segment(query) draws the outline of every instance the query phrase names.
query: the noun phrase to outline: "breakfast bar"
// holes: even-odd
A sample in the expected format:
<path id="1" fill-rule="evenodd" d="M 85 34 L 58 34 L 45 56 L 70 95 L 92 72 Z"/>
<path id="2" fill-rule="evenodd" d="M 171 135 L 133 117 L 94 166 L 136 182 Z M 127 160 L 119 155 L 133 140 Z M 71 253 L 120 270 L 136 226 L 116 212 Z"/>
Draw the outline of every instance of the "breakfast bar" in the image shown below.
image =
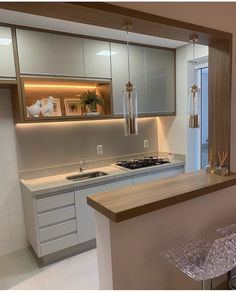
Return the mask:
<path id="1" fill-rule="evenodd" d="M 102 193 L 88 197 L 87 201 L 89 205 L 95 209 L 96 232 L 100 288 L 105 289 L 199 289 L 201 284 L 191 279 L 171 265 L 161 256 L 161 252 L 165 250 L 197 237 L 204 237 L 211 236 L 217 228 L 236 222 L 235 208 L 236 198 L 235 194 L 236 174 L 232 173 L 228 176 L 219 176 L 215 174 L 209 174 L 204 171 L 198 171 L 158 180 L 147 183 L 131 186 L 110 192 Z M 214 286 L 220 283 L 221 279 L 216 279 Z"/>

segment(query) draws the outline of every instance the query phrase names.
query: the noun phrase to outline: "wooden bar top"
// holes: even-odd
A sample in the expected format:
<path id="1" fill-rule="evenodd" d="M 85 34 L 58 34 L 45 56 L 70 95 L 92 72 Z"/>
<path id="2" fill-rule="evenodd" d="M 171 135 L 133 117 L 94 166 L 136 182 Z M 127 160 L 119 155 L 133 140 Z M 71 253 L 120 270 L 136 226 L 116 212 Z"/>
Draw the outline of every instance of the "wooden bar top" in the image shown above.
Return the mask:
<path id="1" fill-rule="evenodd" d="M 115 222 L 119 222 L 150 212 L 192 199 L 229 187 L 236 184 L 236 173 L 231 173 L 230 176 L 219 176 L 215 174 L 209 174 L 204 171 L 199 171 L 179 175 L 150 182 L 131 186 L 90 196 L 86 199 L 88 204 L 102 214 Z"/>

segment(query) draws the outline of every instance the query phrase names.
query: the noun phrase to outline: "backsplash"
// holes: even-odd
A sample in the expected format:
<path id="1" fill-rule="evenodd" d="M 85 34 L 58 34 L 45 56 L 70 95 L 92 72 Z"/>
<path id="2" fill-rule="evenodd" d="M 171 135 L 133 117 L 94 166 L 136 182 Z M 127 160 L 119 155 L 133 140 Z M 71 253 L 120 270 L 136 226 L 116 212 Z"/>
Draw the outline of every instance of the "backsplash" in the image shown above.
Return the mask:
<path id="1" fill-rule="evenodd" d="M 139 132 L 138 136 L 124 136 L 123 124 L 123 120 L 86 121 L 78 122 L 35 124 L 16 125 L 18 161 L 19 172 L 48 168 L 51 168 L 74 164 L 78 164 L 83 154 L 87 162 L 103 161 L 122 156 L 128 156 L 136 154 L 151 153 L 157 151 L 158 146 L 157 135 L 157 118 L 143 118 L 138 121 Z M 103 155 L 97 155 L 97 145 L 103 145 Z M 144 140 L 149 140 L 149 147 L 145 153 L 144 149 Z"/>

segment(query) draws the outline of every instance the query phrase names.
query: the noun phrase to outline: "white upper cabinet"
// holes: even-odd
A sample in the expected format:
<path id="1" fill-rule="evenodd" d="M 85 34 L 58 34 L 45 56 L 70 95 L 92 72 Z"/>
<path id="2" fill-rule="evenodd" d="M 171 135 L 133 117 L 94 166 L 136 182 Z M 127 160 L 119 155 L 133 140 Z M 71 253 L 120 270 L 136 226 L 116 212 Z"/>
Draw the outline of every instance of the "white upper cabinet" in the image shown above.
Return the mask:
<path id="1" fill-rule="evenodd" d="M 147 113 L 175 113 L 175 58 L 174 51 L 170 50 L 159 49 L 151 48 L 145 48 L 146 60 L 146 83 L 147 105 Z"/>
<path id="2" fill-rule="evenodd" d="M 83 46 L 81 38 L 48 33 L 17 29 L 17 36 L 20 67 L 20 72 L 23 74 L 36 74 L 51 75 L 74 76 L 84 76 Z"/>
<path id="3" fill-rule="evenodd" d="M 123 103 L 122 92 L 125 85 L 128 81 L 128 67 L 127 48 L 126 44 L 111 43 L 111 51 L 112 73 L 113 102 L 113 114 L 123 114 Z M 143 47 L 135 46 L 130 46 L 130 80 L 135 86 L 137 91 L 138 109 L 138 113 L 146 113 L 146 105 L 145 82 L 145 52 Z"/>
<path id="4" fill-rule="evenodd" d="M 87 39 L 83 39 L 84 56 L 85 72 L 85 77 L 94 78 L 111 78 L 110 47 L 110 46 L 109 42 L 94 40 Z"/>
<path id="5" fill-rule="evenodd" d="M 110 46 L 108 42 L 93 40 L 83 39 L 76 37 L 27 30 L 17 29 L 17 35 L 20 69 L 21 74 L 52 75 L 97 78 L 111 78 L 110 57 Z"/>
<path id="6" fill-rule="evenodd" d="M 113 113 L 116 114 L 122 114 L 123 112 L 123 97 L 122 92 L 124 87 L 128 80 L 128 76 L 127 57 L 127 50 L 126 45 L 117 43 L 111 43 L 111 53 L 112 75 L 112 79 L 113 101 Z"/>
<path id="7" fill-rule="evenodd" d="M 149 48 L 141 46 L 131 45 L 130 48 L 130 80 L 135 86 L 137 91 L 138 111 L 139 114 L 148 114 L 171 113 L 175 113 L 175 58 L 174 51 L 156 48 Z M 125 44 L 111 43 L 112 82 L 113 94 L 113 114 L 123 114 L 123 106 L 122 91 L 128 80 L 128 69 L 127 48 Z"/>
<path id="8" fill-rule="evenodd" d="M 138 46 L 130 46 L 130 64 L 131 78 L 131 82 L 135 85 L 137 92 L 137 103 L 138 113 L 146 113 L 146 96 L 145 75 L 145 51 L 144 47 Z"/>
<path id="9" fill-rule="evenodd" d="M 47 33 L 28 30 L 17 29 L 17 37 L 18 49 L 20 68 L 20 72 L 23 74 L 34 74 L 53 75 L 53 68 L 52 59 L 53 55 L 52 48 L 52 39 L 51 34 Z"/>
<path id="10" fill-rule="evenodd" d="M 82 38 L 60 35 L 52 34 L 52 49 L 53 53 L 52 57 L 53 65 L 53 71 L 55 75 L 72 76 L 84 76 L 84 70 L 83 49 Z"/>
<path id="11" fill-rule="evenodd" d="M 0 27 L 0 78 L 15 78 L 16 76 L 14 58 L 12 40 L 11 29 L 7 27 Z"/>

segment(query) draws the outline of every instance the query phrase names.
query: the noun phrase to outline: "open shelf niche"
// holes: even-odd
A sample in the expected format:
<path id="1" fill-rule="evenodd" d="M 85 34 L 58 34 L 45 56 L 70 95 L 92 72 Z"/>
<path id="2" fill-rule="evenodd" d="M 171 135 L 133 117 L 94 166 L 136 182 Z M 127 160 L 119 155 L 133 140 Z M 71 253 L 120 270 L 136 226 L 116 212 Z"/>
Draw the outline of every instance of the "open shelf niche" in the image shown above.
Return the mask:
<path id="1" fill-rule="evenodd" d="M 109 80 L 102 81 L 94 80 L 80 80 L 49 78 L 27 78 L 21 78 L 22 98 L 24 120 L 27 121 L 69 120 L 93 118 L 94 119 L 112 115 L 112 110 L 111 81 Z M 81 103 L 82 98 L 82 94 L 87 92 L 94 93 L 103 101 L 101 104 L 97 104 L 96 109 L 97 110 L 91 111 L 89 107 Z M 53 111 L 48 110 L 53 103 Z"/>

